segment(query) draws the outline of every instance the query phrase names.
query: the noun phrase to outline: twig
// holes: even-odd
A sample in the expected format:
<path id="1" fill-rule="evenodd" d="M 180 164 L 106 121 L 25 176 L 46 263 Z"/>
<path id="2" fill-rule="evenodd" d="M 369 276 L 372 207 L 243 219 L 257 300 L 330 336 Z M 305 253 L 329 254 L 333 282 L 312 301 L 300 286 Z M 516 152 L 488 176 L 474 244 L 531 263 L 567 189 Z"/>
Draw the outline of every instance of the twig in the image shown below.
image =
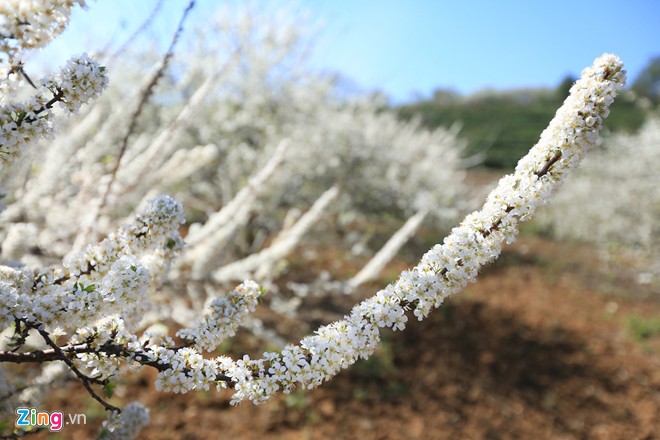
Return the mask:
<path id="1" fill-rule="evenodd" d="M 118 156 L 111 172 L 110 180 L 106 186 L 99 203 L 90 221 L 81 235 L 84 241 L 85 241 L 102 210 L 105 208 L 119 169 L 122 160 L 127 150 L 130 138 L 137 128 L 137 122 L 156 86 L 164 74 L 174 53 L 174 49 L 183 31 L 183 26 L 189 13 L 195 5 L 195 0 L 191 0 L 184 11 L 169 47 L 163 58 L 159 67 L 154 74 L 146 87 L 142 91 L 138 105 L 130 118 L 130 123 L 128 129 L 121 142 Z"/>
<path id="2" fill-rule="evenodd" d="M 37 330 L 44 340 L 54 351 L 57 355 L 57 359 L 66 363 L 74 373 L 82 382 L 83 385 L 90 395 L 102 405 L 106 411 L 113 412 L 122 412 L 119 408 L 108 403 L 99 396 L 93 389 L 90 384 L 91 383 L 104 384 L 104 382 L 90 377 L 82 373 L 73 363 L 53 340 L 49 336 L 47 331 L 37 328 Z"/>
<path id="3" fill-rule="evenodd" d="M 154 19 L 160 11 L 164 0 L 158 0 L 156 4 L 148 17 L 144 21 L 122 45 L 122 46 L 113 53 L 109 58 L 107 62 L 110 63 L 122 53 L 126 50 L 129 45 L 134 41 L 137 36 L 143 32 L 150 26 Z"/>

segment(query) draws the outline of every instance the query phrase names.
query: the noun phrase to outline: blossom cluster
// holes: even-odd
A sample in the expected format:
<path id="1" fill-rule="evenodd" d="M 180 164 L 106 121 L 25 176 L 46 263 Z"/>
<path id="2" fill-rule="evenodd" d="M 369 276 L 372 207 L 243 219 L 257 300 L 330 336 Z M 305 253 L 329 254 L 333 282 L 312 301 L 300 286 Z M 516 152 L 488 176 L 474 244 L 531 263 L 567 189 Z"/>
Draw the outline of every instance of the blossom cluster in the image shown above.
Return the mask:
<path id="1" fill-rule="evenodd" d="M 206 316 L 192 327 L 179 330 L 177 335 L 192 345 L 175 349 L 172 339 L 166 338 L 162 343 L 145 344 L 134 360 L 141 363 L 157 364 L 160 371 L 154 384 L 158 390 L 184 393 L 193 390 L 209 390 L 213 385 L 219 389 L 227 387 L 227 380 L 222 380 L 226 371 L 235 371 L 235 363 L 229 358 L 225 356 L 209 359 L 204 358 L 200 352 L 213 350 L 227 338 L 233 336 L 237 328 L 255 308 L 262 291 L 261 287 L 252 281 L 246 281 L 224 296 L 212 299 L 208 302 Z M 123 345 L 130 350 L 132 349 L 123 341 Z"/>
<path id="2" fill-rule="evenodd" d="M 93 324 L 83 325 L 77 328 L 69 341 L 70 344 L 84 344 L 93 350 L 99 351 L 105 344 L 112 344 L 122 348 L 127 352 L 133 353 L 141 351 L 142 345 L 136 335 L 126 325 L 128 320 L 116 314 L 97 319 Z M 119 369 L 123 359 L 115 356 L 100 356 L 95 352 L 78 354 L 73 362 L 79 370 L 88 372 L 91 377 L 111 378 L 119 375 Z"/>
<path id="3" fill-rule="evenodd" d="M 75 113 L 80 109 L 81 105 L 85 104 L 101 95 L 108 83 L 108 79 L 105 73 L 105 68 L 92 59 L 85 52 L 82 55 L 69 59 L 54 78 L 51 78 L 44 82 L 44 86 L 50 90 L 54 96 L 62 96 L 59 100 L 60 105 L 71 113 Z"/>
<path id="4" fill-rule="evenodd" d="M 53 95 L 49 98 L 39 92 L 23 103 L 8 103 L 0 106 L 0 166 L 15 161 L 26 147 L 35 141 L 50 135 L 53 130 L 52 122 L 53 118 L 52 109 L 55 103 L 60 103 L 67 111 L 74 113 L 84 104 L 100 95 L 107 85 L 108 81 L 104 68 L 85 54 L 69 60 L 65 66 L 54 76 L 45 80 L 43 84 Z"/>
<path id="5" fill-rule="evenodd" d="M 193 327 L 179 330 L 176 335 L 191 342 L 201 351 L 212 351 L 224 340 L 235 335 L 236 330 L 245 320 L 250 313 L 254 311 L 262 292 L 260 287 L 253 281 L 246 281 L 224 296 L 208 299 L 206 309 L 205 317 Z"/>
<path id="6" fill-rule="evenodd" d="M 22 49 L 31 49 L 43 47 L 64 30 L 68 24 L 70 15 L 74 6 L 78 5 L 82 7 L 86 6 L 85 0 L 50 0 L 46 1 L 36 0 L 5 0 L 0 5 L 0 51 L 10 53 L 17 48 Z"/>
<path id="7" fill-rule="evenodd" d="M 226 370 L 230 370 L 234 363 L 229 357 L 223 356 L 211 359 L 204 358 L 198 351 L 191 347 L 186 347 L 178 349 L 161 345 L 153 345 L 148 347 L 149 362 L 155 362 L 163 367 L 158 374 L 155 381 L 156 390 L 178 393 L 184 393 L 194 390 L 209 390 L 213 385 L 220 389 L 226 386 L 225 382 L 220 380 Z"/>
<path id="8" fill-rule="evenodd" d="M 7 0 L 0 2 L 0 76 L 4 80 L 0 82 L 0 103 L 4 103 L 7 97 L 14 95 L 16 90 L 26 79 L 33 84 L 23 69 L 22 52 L 29 49 L 34 49 L 43 47 L 64 30 L 68 24 L 72 9 L 77 5 L 85 7 L 85 0 Z"/>
<path id="9" fill-rule="evenodd" d="M 26 103 L 9 103 L 0 107 L 0 167 L 5 163 L 11 163 L 19 157 L 23 149 L 35 141 L 49 136 L 52 131 L 51 114 L 45 107 L 47 101 L 43 95 L 32 96 Z"/>
<path id="10" fill-rule="evenodd" d="M 101 317 L 116 314 L 121 315 L 128 323 L 137 324 L 145 310 L 146 304 L 143 297 L 154 275 L 166 265 L 162 258 L 171 257 L 183 243 L 177 229 L 184 220 L 182 206 L 169 196 L 162 196 L 150 201 L 145 211 L 137 216 L 134 221 L 126 225 L 96 245 L 90 245 L 84 250 L 65 259 L 63 267 L 50 269 L 35 275 L 5 267 L 0 277 L 0 313 L 0 328 L 6 328 L 16 319 L 23 320 L 28 323 L 41 323 L 50 327 L 83 327 L 93 323 Z M 149 259 L 140 257 L 149 254 Z"/>

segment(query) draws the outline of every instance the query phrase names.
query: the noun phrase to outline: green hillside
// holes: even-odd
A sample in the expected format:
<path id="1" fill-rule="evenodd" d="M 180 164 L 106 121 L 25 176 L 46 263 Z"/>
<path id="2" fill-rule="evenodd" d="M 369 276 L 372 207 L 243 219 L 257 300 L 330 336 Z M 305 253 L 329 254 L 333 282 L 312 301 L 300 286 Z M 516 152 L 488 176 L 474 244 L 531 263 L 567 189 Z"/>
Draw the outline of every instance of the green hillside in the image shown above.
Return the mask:
<path id="1" fill-rule="evenodd" d="M 484 153 L 483 165 L 492 168 L 513 168 L 518 160 L 538 141 L 539 134 L 545 129 L 566 96 L 574 79 L 566 78 L 554 89 L 535 89 L 500 91 L 487 91 L 468 96 L 462 96 L 450 90 L 437 90 L 431 98 L 396 108 L 401 118 L 406 120 L 418 116 L 424 125 L 430 128 L 449 126 L 455 123 L 462 124 L 461 136 L 468 141 L 467 154 Z M 642 124 L 652 108 L 657 107 L 658 98 L 657 92 L 660 74 L 654 70 L 660 62 L 660 58 L 652 61 L 639 78 L 612 106 L 605 128 L 612 132 L 624 130 L 629 132 L 637 130 Z"/>

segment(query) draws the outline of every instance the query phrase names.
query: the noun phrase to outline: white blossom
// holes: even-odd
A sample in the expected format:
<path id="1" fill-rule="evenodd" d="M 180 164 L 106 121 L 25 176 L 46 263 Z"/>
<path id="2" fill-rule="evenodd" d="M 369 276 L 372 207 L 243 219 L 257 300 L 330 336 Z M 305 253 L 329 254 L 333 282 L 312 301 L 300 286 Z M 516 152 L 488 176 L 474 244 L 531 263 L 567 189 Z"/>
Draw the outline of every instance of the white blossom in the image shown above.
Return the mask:
<path id="1" fill-rule="evenodd" d="M 86 6 L 85 0 L 5 0 L 0 5 L 0 41 L 2 42 L 1 51 L 7 53 L 14 45 L 23 49 L 43 47 L 64 30 L 68 24 L 72 8 L 77 5 L 82 7 Z"/>
<path id="2" fill-rule="evenodd" d="M 234 336 L 237 327 L 242 324 L 249 314 L 254 311 L 261 293 L 261 289 L 254 281 L 246 281 L 224 296 L 207 299 L 205 318 L 191 328 L 185 328 L 178 331 L 176 335 L 183 339 L 191 340 L 200 351 L 212 351 L 226 338 Z"/>
<path id="3" fill-rule="evenodd" d="M 0 166 L 14 162 L 21 154 L 23 150 L 40 139 L 51 136 L 53 132 L 53 122 L 54 116 L 51 110 L 54 104 L 59 102 L 68 112 L 75 113 L 84 104 L 100 95 L 107 85 L 108 81 L 104 68 L 84 54 L 69 60 L 59 73 L 45 80 L 43 85 L 52 93 L 52 97 L 47 97 L 41 93 L 37 93 L 24 103 L 8 103 L 0 105 Z"/>
<path id="4" fill-rule="evenodd" d="M 179 225 L 184 221 L 181 205 L 170 197 L 162 196 L 150 201 L 146 209 L 132 222 L 124 226 L 97 245 L 89 245 L 86 249 L 67 258 L 61 268 L 56 267 L 35 275 L 25 272 L 4 267 L 0 275 L 0 324 L 4 328 L 17 319 L 41 323 L 51 327 L 59 326 L 68 328 L 91 325 L 104 316 L 119 314 L 130 327 L 135 327 L 145 313 L 148 304 L 144 296 L 148 287 L 153 285 L 152 276 L 168 264 L 163 260 L 171 258 L 182 243 L 178 230 Z"/>
<path id="5" fill-rule="evenodd" d="M 54 96 L 62 96 L 59 101 L 60 105 L 71 113 L 76 113 L 83 104 L 85 104 L 101 95 L 108 83 L 108 79 L 105 73 L 105 67 L 101 66 L 85 53 L 67 61 L 56 76 L 44 82 L 44 86 L 50 90 Z"/>

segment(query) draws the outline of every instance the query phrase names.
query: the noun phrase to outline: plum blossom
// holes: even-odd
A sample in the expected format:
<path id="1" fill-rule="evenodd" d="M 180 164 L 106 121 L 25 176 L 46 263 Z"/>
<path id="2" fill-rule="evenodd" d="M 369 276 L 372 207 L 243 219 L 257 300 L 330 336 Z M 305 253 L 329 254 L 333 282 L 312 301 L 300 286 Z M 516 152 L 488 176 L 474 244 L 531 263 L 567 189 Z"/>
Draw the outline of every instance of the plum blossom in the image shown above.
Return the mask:
<path id="1" fill-rule="evenodd" d="M 107 86 L 108 80 L 104 68 L 85 54 L 69 60 L 65 66 L 54 76 L 45 80 L 43 84 L 53 95 L 49 98 L 41 93 L 35 94 L 25 102 L 21 103 L 11 102 L 0 106 L 0 167 L 11 163 L 20 157 L 22 151 L 36 141 L 51 136 L 54 129 L 52 107 L 59 102 L 68 112 L 73 113 L 77 112 L 80 106 L 99 96 Z"/>
<path id="2" fill-rule="evenodd" d="M 405 329 L 407 310 L 412 309 L 415 316 L 421 320 L 450 295 L 457 293 L 469 282 L 474 282 L 479 268 L 499 256 L 503 244 L 515 240 L 518 222 L 529 218 L 538 206 L 545 204 L 596 141 L 602 122 L 609 112 L 608 107 L 625 83 L 626 75 L 617 56 L 604 54 L 582 72 L 582 76 L 571 89 L 571 94 L 543 133 L 539 142 L 518 164 L 513 174 L 503 177 L 488 197 L 482 209 L 469 215 L 444 241 L 427 252 L 416 267 L 402 273 L 399 280 L 354 307 L 350 314 L 342 320 L 320 328 L 297 345 L 287 346 L 281 353 L 265 353 L 262 359 L 253 360 L 246 356 L 227 371 L 234 383 L 233 404 L 248 399 L 256 403 L 264 402 L 278 391 L 288 392 L 297 384 L 307 388 L 316 387 L 359 359 L 370 356 L 378 343 L 380 328 Z"/>

